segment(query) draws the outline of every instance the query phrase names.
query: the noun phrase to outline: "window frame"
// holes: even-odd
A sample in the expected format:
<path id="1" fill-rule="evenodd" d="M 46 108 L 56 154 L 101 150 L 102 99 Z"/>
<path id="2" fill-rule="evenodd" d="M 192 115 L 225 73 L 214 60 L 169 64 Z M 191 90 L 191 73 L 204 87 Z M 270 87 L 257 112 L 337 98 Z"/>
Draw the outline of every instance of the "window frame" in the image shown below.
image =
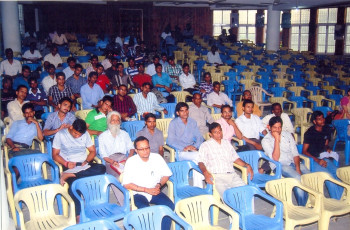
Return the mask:
<path id="1" fill-rule="evenodd" d="M 335 48 L 334 31 L 334 27 L 335 29 L 336 22 L 329 22 L 330 12 L 329 14 L 330 9 L 336 9 L 336 19 L 338 15 L 338 8 L 321 8 L 319 9 L 318 9 L 317 28 L 317 34 L 316 32 L 317 37 L 316 42 L 316 54 L 326 54 L 330 55 L 335 53 Z M 326 28 L 326 33 L 321 33 L 326 35 L 324 47 L 326 49 L 321 51 L 319 49 L 319 42 L 320 34 L 319 29 L 321 26 L 325 26 Z M 327 22 L 325 22 L 319 23 L 319 10 L 325 10 L 323 9 L 327 9 Z M 334 45 L 329 45 L 329 37 L 330 33 L 329 31 L 332 26 L 333 28 L 333 35 Z M 334 51 L 332 53 L 328 51 L 330 47 L 333 47 Z"/>
<path id="2" fill-rule="evenodd" d="M 221 33 L 222 29 L 227 29 L 227 31 L 228 33 L 228 29 L 232 26 L 230 25 L 231 15 L 232 11 L 231 10 L 213 10 L 213 35 L 214 37 L 218 37 Z M 221 12 L 221 23 L 214 23 L 214 13 L 215 11 L 217 12 Z M 226 11 L 230 11 L 230 18 L 229 16 L 228 24 L 223 22 L 223 18 L 224 12 L 228 12 Z M 215 34 L 215 28 L 217 28 L 220 27 L 220 30 L 219 34 Z"/>
<path id="3" fill-rule="evenodd" d="M 303 35 L 307 34 L 308 39 L 309 41 L 310 32 L 309 28 L 310 18 L 310 9 L 293 9 L 295 10 L 291 10 L 291 17 L 293 17 L 292 14 L 297 11 L 299 12 L 299 21 L 300 22 L 296 23 L 291 22 L 291 28 L 289 34 L 290 37 L 289 42 L 289 47 L 294 50 L 292 46 L 292 35 L 294 34 L 298 34 L 298 40 L 297 51 L 301 52 L 302 51 L 308 51 L 308 41 L 306 50 L 301 50 L 301 46 L 305 46 L 305 44 L 301 44 L 302 36 Z M 308 11 L 309 13 L 309 18 L 308 22 L 302 22 L 302 12 L 304 11 Z M 307 33 L 303 33 L 302 30 L 303 27 L 308 27 L 308 31 Z M 297 33 L 293 33 L 293 27 L 298 27 L 298 31 Z"/>

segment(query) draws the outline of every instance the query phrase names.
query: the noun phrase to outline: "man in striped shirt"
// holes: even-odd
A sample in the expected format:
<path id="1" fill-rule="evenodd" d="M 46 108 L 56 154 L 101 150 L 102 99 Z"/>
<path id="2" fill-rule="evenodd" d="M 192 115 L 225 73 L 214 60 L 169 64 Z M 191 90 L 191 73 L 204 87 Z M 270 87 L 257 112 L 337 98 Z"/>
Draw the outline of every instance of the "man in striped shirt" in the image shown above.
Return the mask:
<path id="1" fill-rule="evenodd" d="M 126 74 L 131 76 L 132 78 L 139 73 L 138 69 L 135 65 L 135 59 L 132 57 L 131 56 L 128 60 L 128 68 L 127 66 L 125 73 L 126 71 Z"/>
<path id="2" fill-rule="evenodd" d="M 75 98 L 73 92 L 71 88 L 65 85 L 65 75 L 63 72 L 59 72 L 56 76 L 57 85 L 52 86 L 49 90 L 48 96 L 49 100 L 48 103 L 49 105 L 54 107 L 55 111 L 59 110 L 58 104 L 61 98 L 62 99 L 63 97 L 67 97 L 70 98 L 73 102 L 72 109 L 75 113 L 76 109 L 74 103 L 75 102 Z"/>
<path id="3" fill-rule="evenodd" d="M 133 100 L 130 96 L 126 95 L 127 93 L 127 86 L 125 85 L 120 85 L 117 92 L 118 92 L 117 95 L 114 96 L 113 110 L 114 110 L 120 113 L 123 121 L 126 121 L 137 112 L 137 110 L 136 105 L 135 105 Z"/>

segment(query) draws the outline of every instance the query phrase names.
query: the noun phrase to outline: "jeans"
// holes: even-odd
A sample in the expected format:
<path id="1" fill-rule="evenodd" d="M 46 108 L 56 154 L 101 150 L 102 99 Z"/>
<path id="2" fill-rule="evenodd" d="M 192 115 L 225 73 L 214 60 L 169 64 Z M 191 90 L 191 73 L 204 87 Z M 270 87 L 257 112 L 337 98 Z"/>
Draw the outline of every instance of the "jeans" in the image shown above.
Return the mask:
<path id="1" fill-rule="evenodd" d="M 325 172 L 330 174 L 334 177 L 332 178 L 337 178 L 336 173 L 337 168 L 333 162 L 333 161 L 326 158 L 322 159 L 325 160 L 327 163 L 327 167 L 323 167 L 314 161 L 314 171 L 317 172 Z M 332 183 L 328 181 L 325 182 L 325 183 L 329 193 L 330 197 L 339 200 L 341 197 L 344 189 L 342 187 Z"/>
<path id="2" fill-rule="evenodd" d="M 294 178 L 298 180 L 299 181 L 301 180 L 301 176 L 296 170 L 295 164 L 293 163 L 289 165 L 282 165 L 282 175 L 285 177 Z M 299 206 L 305 206 L 306 203 L 308 198 L 308 194 L 301 189 L 299 188 L 294 188 L 293 191 L 296 198 L 297 202 Z M 300 163 L 300 169 L 302 173 L 303 174 L 310 173 L 310 171 L 306 168 L 304 164 Z"/>
<path id="3" fill-rule="evenodd" d="M 151 206 L 149 204 L 164 205 L 168 207 L 172 210 L 174 210 L 175 206 L 173 202 L 163 193 L 162 192 L 155 196 L 152 196 L 152 198 L 149 202 L 146 197 L 140 194 L 135 194 L 134 197 L 134 201 L 135 205 L 138 209 Z M 164 230 L 169 230 L 171 226 L 171 218 L 164 216 L 162 221 L 162 225 L 161 229 Z"/>

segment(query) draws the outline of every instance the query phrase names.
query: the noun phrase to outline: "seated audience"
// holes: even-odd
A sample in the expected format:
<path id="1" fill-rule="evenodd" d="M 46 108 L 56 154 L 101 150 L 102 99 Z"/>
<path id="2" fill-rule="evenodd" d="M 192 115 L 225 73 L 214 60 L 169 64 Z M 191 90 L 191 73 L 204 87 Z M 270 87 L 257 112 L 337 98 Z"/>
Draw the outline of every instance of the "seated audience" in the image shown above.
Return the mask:
<path id="1" fill-rule="evenodd" d="M 118 72 L 117 71 L 117 75 L 111 80 L 113 86 L 116 86 L 117 88 L 121 85 L 123 85 L 130 86 L 128 90 L 134 88 L 134 84 L 133 84 L 131 76 L 129 75 L 124 74 L 124 65 L 121 63 L 117 63 L 116 67 Z"/>
<path id="2" fill-rule="evenodd" d="M 108 112 L 112 111 L 113 99 L 111 96 L 105 96 L 98 102 L 98 107 L 90 111 L 85 119 L 87 126 L 88 130 L 87 130 L 90 135 L 99 135 L 107 129 L 107 122 L 106 117 Z"/>
<path id="3" fill-rule="evenodd" d="M 92 55 L 90 59 L 91 67 L 90 65 L 87 69 L 86 67 L 86 76 L 89 76 L 89 73 L 92 72 L 98 72 L 97 69 L 97 65 L 99 64 L 98 60 L 98 56 L 97 55 L 93 55 L 93 57 Z"/>
<path id="4" fill-rule="evenodd" d="M 52 40 L 52 44 L 53 43 L 60 46 L 62 45 L 66 45 L 68 42 L 66 37 L 65 34 L 64 34 L 59 31 L 58 30 L 57 35 L 56 33 Z"/>
<path id="5" fill-rule="evenodd" d="M 67 79 L 67 80 L 72 76 L 73 76 L 75 70 L 76 60 L 74 57 L 68 57 L 67 62 L 68 66 L 64 69 L 63 68 L 63 73 L 65 73 L 65 75 Z"/>
<path id="6" fill-rule="evenodd" d="M 83 69 L 83 68 L 80 64 L 76 64 L 75 67 L 74 74 L 70 77 L 67 78 L 66 82 L 66 86 L 71 88 L 75 98 L 77 98 L 81 97 L 80 92 L 81 87 L 86 83 L 87 79 L 83 77 L 82 77 L 81 73 Z"/>
<path id="7" fill-rule="evenodd" d="M 200 83 L 199 89 L 203 100 L 207 100 L 207 96 L 211 93 L 213 92 L 213 86 L 211 80 L 211 76 L 210 72 L 205 72 L 203 76 L 204 80 L 204 82 Z"/>
<path id="8" fill-rule="evenodd" d="M 41 83 L 42 86 L 45 93 L 48 94 L 49 90 L 52 86 L 57 84 L 56 79 L 55 66 L 53 64 L 49 64 L 48 71 L 48 75 L 45 77 L 43 79 Z"/>
<path id="9" fill-rule="evenodd" d="M 29 101 L 25 101 L 28 91 L 27 87 L 23 85 L 19 85 L 17 88 L 16 93 L 16 98 L 15 100 L 8 103 L 7 106 L 8 115 L 12 124 L 13 121 L 25 119 L 24 118 L 23 113 L 21 108 L 22 108 L 23 105 Z"/>
<path id="10" fill-rule="evenodd" d="M 314 171 L 326 172 L 330 174 L 335 178 L 337 178 L 336 172 L 337 168 L 333 160 L 339 160 L 337 153 L 333 152 L 329 144 L 331 140 L 332 132 L 332 128 L 325 124 L 325 119 L 323 113 L 320 111 L 314 111 L 311 117 L 311 122 L 314 124 L 304 133 L 304 140 L 302 152 L 305 155 L 313 159 L 314 161 Z M 336 185 L 326 181 L 326 186 L 331 198 L 340 199 L 343 189 Z"/>
<path id="11" fill-rule="evenodd" d="M 296 179 L 300 181 L 302 174 L 311 173 L 300 160 L 299 154 L 294 140 L 288 131 L 283 131 L 283 121 L 280 116 L 274 116 L 269 121 L 268 128 L 270 132 L 263 138 L 262 142 L 262 146 L 266 155 L 273 160 L 281 163 L 282 167 L 282 177 L 291 177 Z M 304 206 L 307 200 L 307 194 L 300 189 L 296 189 L 294 193 L 299 205 Z M 270 166 L 273 170 L 274 165 L 270 164 Z"/>
<path id="12" fill-rule="evenodd" d="M 165 194 L 161 192 L 161 188 L 165 185 L 172 173 L 165 161 L 159 154 L 151 153 L 148 139 L 140 135 L 135 141 L 134 144 L 137 154 L 129 158 L 125 165 L 123 181 L 122 183 L 125 188 L 133 191 L 134 201 L 135 205 L 138 209 L 150 206 L 150 204 L 160 205 L 164 205 L 168 207 L 172 210 L 174 210 L 174 203 Z M 161 229 L 170 229 L 171 221 L 167 216 L 163 220 Z"/>
<path id="13" fill-rule="evenodd" d="M 24 119 L 18 120 L 13 122 L 12 126 L 10 128 L 9 132 L 6 136 L 6 143 L 10 146 L 9 157 L 10 157 L 28 154 L 31 153 L 35 153 L 39 151 L 30 149 L 33 140 L 36 136 L 39 140 L 43 140 L 43 136 L 40 124 L 34 117 L 35 113 L 34 109 L 34 105 L 30 103 L 25 103 L 21 109 L 23 113 Z"/>
<path id="14" fill-rule="evenodd" d="M 86 131 L 86 122 L 80 119 L 76 119 L 70 127 L 63 129 L 56 133 L 53 141 L 53 145 L 52 154 L 53 160 L 62 165 L 64 170 L 61 175 L 60 182 L 63 186 L 67 182 L 69 186 L 68 192 L 70 196 L 73 200 L 75 204 L 75 213 L 76 213 L 78 222 L 79 222 L 80 212 L 80 204 L 79 200 L 75 197 L 72 191 L 72 184 L 75 180 L 91 176 L 100 175 L 104 174 L 106 171 L 106 167 L 102 164 L 93 163 L 92 161 L 96 155 L 96 150 L 90 136 Z M 80 171 L 76 173 L 70 173 L 64 172 L 68 169 L 71 169 L 77 166 L 84 166 L 88 164 L 90 167 L 84 170 Z M 88 150 L 88 155 L 86 150 L 86 149 Z"/>
<path id="15" fill-rule="evenodd" d="M 112 57 L 111 60 L 111 65 L 108 69 L 104 69 L 106 70 L 105 73 L 109 79 L 111 83 L 111 85 L 110 89 L 118 90 L 117 80 L 115 79 L 118 79 L 119 72 L 117 64 L 118 64 L 118 59 L 114 57 Z"/>
<path id="16" fill-rule="evenodd" d="M 104 72 L 104 68 L 101 64 L 97 64 L 96 66 L 98 77 L 96 83 L 97 84 L 99 85 L 105 94 L 109 92 L 112 87 L 111 86 L 111 82 L 110 80 Z"/>
<path id="17" fill-rule="evenodd" d="M 222 130 L 220 124 L 214 122 L 209 125 L 209 134 L 211 138 L 203 143 L 201 145 L 199 149 L 198 161 L 198 165 L 204 175 L 206 183 L 210 184 L 214 184 L 215 179 L 215 188 L 219 193 L 222 198 L 224 191 L 230 188 L 234 187 L 245 186 L 244 182 L 238 174 L 234 171 L 233 162 L 241 166 L 246 167 L 251 180 L 253 178 L 254 174 L 251 166 L 247 163 L 240 159 L 238 155 L 231 144 L 230 141 L 223 139 L 223 135 Z"/>
<path id="18" fill-rule="evenodd" d="M 44 125 L 43 132 L 44 136 L 49 136 L 54 135 L 58 132 L 63 129 L 69 128 L 72 125 L 76 118 L 73 113 L 70 113 L 71 108 L 73 103 L 71 99 L 68 97 L 64 97 L 62 98 L 61 98 L 58 104 L 58 109 L 57 111 L 50 114 L 47 118 Z"/>
<path id="19" fill-rule="evenodd" d="M 38 63 L 43 59 L 41 54 L 40 53 L 36 48 L 36 43 L 30 43 L 30 49 L 24 52 L 24 54 L 22 56 L 22 60 L 26 62 L 27 63 Z"/>
<path id="20" fill-rule="evenodd" d="M 161 56 L 161 60 L 160 58 L 159 64 L 161 64 L 163 68 L 163 69 L 165 73 L 165 70 L 169 64 L 167 61 L 167 55 L 166 53 L 162 53 Z"/>
<path id="21" fill-rule="evenodd" d="M 148 113 L 145 117 L 145 126 L 142 130 L 138 131 L 136 135 L 137 137 L 142 136 L 146 137 L 149 141 L 150 147 L 150 151 L 153 153 L 159 153 L 163 158 L 164 156 L 164 151 L 163 147 L 164 143 L 164 139 L 163 132 L 157 128 L 156 127 L 156 117 L 153 113 Z"/>
<path id="22" fill-rule="evenodd" d="M 137 65 L 138 69 L 138 74 L 134 75 L 133 78 L 133 82 L 136 88 L 140 89 L 143 84 L 143 83 L 147 82 L 152 83 L 152 77 L 144 72 L 144 65 L 145 64 L 141 63 Z"/>
<path id="23" fill-rule="evenodd" d="M 29 83 L 28 81 L 31 74 L 31 71 L 29 67 L 25 65 L 23 66 L 22 67 L 22 74 L 17 76 L 14 80 L 13 83 L 13 87 L 14 91 L 19 85 L 23 85 L 29 88 Z"/>
<path id="24" fill-rule="evenodd" d="M 283 111 L 281 105 L 278 103 L 273 103 L 271 107 L 271 112 L 273 113 L 266 116 L 262 119 L 262 121 L 265 127 L 267 127 L 271 118 L 276 116 L 281 118 L 283 122 L 282 130 L 292 134 L 294 133 L 294 128 L 292 123 L 288 115 L 289 114 L 283 113 Z"/>
<path id="25" fill-rule="evenodd" d="M 208 105 L 216 108 L 221 109 L 221 106 L 227 104 L 232 107 L 233 105 L 232 100 L 224 93 L 220 91 L 220 83 L 216 81 L 216 82 L 213 83 L 213 92 L 207 95 L 207 103 Z"/>
<path id="26" fill-rule="evenodd" d="M 113 54 L 114 55 L 112 50 L 108 50 L 106 54 L 106 57 L 101 63 L 103 66 L 105 70 L 106 70 L 112 66 L 112 59 L 114 59 L 114 58 Z"/>
<path id="27" fill-rule="evenodd" d="M 117 95 L 114 95 L 114 97 L 113 110 L 114 110 L 120 113 L 122 121 L 128 121 L 137 111 L 136 105 L 134 103 L 133 99 L 129 96 L 127 94 L 127 87 L 124 85 L 120 85 L 117 92 Z"/>
<path id="28" fill-rule="evenodd" d="M 166 109 L 158 105 L 157 99 L 154 93 L 150 92 L 151 90 L 151 84 L 147 82 L 146 82 L 142 85 L 141 90 L 141 92 L 136 94 L 133 98 L 133 100 L 136 106 L 138 115 L 144 118 L 147 113 L 151 113 L 155 114 L 155 111 L 162 111 L 166 114 L 168 113 Z"/>
<path id="29" fill-rule="evenodd" d="M 132 57 L 128 59 L 128 67 L 127 67 L 125 72 L 126 72 L 127 75 L 131 76 L 132 80 L 134 76 L 138 74 L 138 69 L 135 65 L 135 59 Z"/>
<path id="30" fill-rule="evenodd" d="M 32 77 L 30 79 L 29 77 L 29 82 L 30 88 L 27 96 L 26 99 L 28 101 L 32 104 L 34 105 L 35 115 L 35 116 L 37 119 L 41 119 L 41 116 L 44 112 L 44 108 L 42 107 L 47 105 L 47 99 L 46 94 L 45 92 L 38 89 L 38 83 L 36 78 Z"/>
<path id="31" fill-rule="evenodd" d="M 172 82 L 178 84 L 179 82 L 179 76 L 181 75 L 182 71 L 182 67 L 178 64 L 175 63 L 174 58 L 172 56 L 168 58 L 168 61 L 169 65 L 165 68 L 165 72 L 169 74 L 169 75 L 172 79 Z"/>
<path id="32" fill-rule="evenodd" d="M 153 59 L 153 63 L 147 66 L 146 73 L 147 74 L 151 76 L 155 75 L 156 73 L 156 65 L 159 64 L 159 59 L 160 59 L 158 55 L 154 55 L 152 61 Z"/>
<path id="33" fill-rule="evenodd" d="M 47 54 L 44 58 L 44 61 L 48 61 L 49 63 L 54 65 L 55 67 L 55 68 L 63 66 L 62 65 L 62 60 L 59 54 L 58 55 L 58 50 L 56 46 L 54 44 L 51 48 L 51 53 Z"/>
<path id="34" fill-rule="evenodd" d="M 215 45 L 211 47 L 211 52 L 210 50 L 207 54 L 208 62 L 211 64 L 218 65 L 222 65 L 223 63 L 220 57 L 219 52 L 217 52 L 217 48 Z"/>
<path id="35" fill-rule="evenodd" d="M 7 106 L 9 102 L 15 100 L 16 96 L 16 92 L 12 87 L 12 81 L 11 77 L 7 76 L 5 76 L 2 81 L 1 98 L 1 117 L 2 119 L 7 116 L 8 116 Z"/>
<path id="36" fill-rule="evenodd" d="M 5 53 L 6 59 L 1 62 L 0 65 L 0 75 L 7 75 L 12 77 L 13 78 L 20 74 L 22 70 L 22 66 L 20 62 L 13 57 L 13 51 L 11 48 L 7 48 L 5 51 Z"/>
<path id="37" fill-rule="evenodd" d="M 341 99 L 340 103 L 341 107 L 341 112 L 345 115 L 341 118 L 347 119 L 350 119 L 350 88 L 347 90 L 347 94 Z"/>
<path id="38" fill-rule="evenodd" d="M 237 117 L 241 116 L 243 113 L 243 104 L 244 100 L 252 100 L 252 96 L 250 91 L 248 90 L 246 90 L 243 92 L 242 101 L 238 102 L 236 106 L 237 113 Z M 255 104 L 254 103 L 253 114 L 259 117 L 263 116 L 262 115 L 262 111 L 260 111 L 259 106 Z"/>
<path id="39" fill-rule="evenodd" d="M 83 109 L 88 109 L 97 108 L 98 106 L 98 102 L 102 99 L 104 95 L 103 91 L 99 85 L 95 84 L 97 79 L 97 72 L 90 72 L 89 76 L 88 77 L 88 83 L 84 84 L 81 88 L 80 90 L 80 94 L 82 99 Z"/>
<path id="40" fill-rule="evenodd" d="M 202 104 L 202 99 L 200 94 L 199 93 L 195 93 L 192 98 L 193 103 L 189 105 L 189 117 L 195 120 L 202 136 L 204 137 L 208 132 L 208 128 L 207 124 L 210 124 L 214 122 L 214 120 L 210 114 L 208 110 L 208 107 Z"/>
<path id="41" fill-rule="evenodd" d="M 193 94 L 194 91 L 198 91 L 198 89 L 196 85 L 196 81 L 194 77 L 190 72 L 189 74 L 189 64 L 185 63 L 184 63 L 182 67 L 183 67 L 183 73 L 179 76 L 179 80 L 180 84 L 181 85 L 183 90 L 188 92 L 192 94 Z"/>
<path id="42" fill-rule="evenodd" d="M 65 76 L 63 72 L 60 72 L 56 74 L 56 77 L 57 85 L 52 86 L 49 90 L 48 96 L 49 100 L 49 102 L 48 100 L 49 105 L 54 107 L 55 111 L 59 109 L 58 106 L 58 102 L 59 102 L 61 98 L 66 97 L 70 98 L 73 101 L 72 108 L 73 111 L 76 111 L 75 104 L 74 106 L 75 98 L 73 92 L 71 88 L 65 85 Z"/>
<path id="43" fill-rule="evenodd" d="M 164 98 L 166 98 L 168 103 L 171 103 L 175 101 L 175 97 L 171 94 L 170 93 L 172 90 L 172 81 L 170 77 L 167 73 L 163 72 L 162 73 L 162 68 L 161 64 L 156 64 L 156 75 L 155 73 L 152 77 L 152 80 L 153 86 L 159 88 L 159 91 L 161 91 L 169 93 L 169 95 Z"/>

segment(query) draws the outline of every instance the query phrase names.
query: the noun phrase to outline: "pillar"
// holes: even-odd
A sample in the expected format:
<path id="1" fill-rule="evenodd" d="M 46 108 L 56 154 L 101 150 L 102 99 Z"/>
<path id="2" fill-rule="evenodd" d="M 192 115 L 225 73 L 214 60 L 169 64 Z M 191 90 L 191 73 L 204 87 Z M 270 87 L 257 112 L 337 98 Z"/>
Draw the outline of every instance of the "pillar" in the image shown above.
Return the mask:
<path id="1" fill-rule="evenodd" d="M 39 24 L 39 12 L 38 8 L 35 8 L 35 32 L 36 32 L 40 31 Z"/>
<path id="2" fill-rule="evenodd" d="M 19 26 L 18 4 L 18 2 L 16 1 L 4 1 L 0 3 L 1 5 L 2 28 L 3 36 L 4 48 L 12 48 L 13 52 L 21 52 L 21 40 Z"/>
<path id="3" fill-rule="evenodd" d="M 345 40 L 345 34 L 343 38 L 344 39 L 341 39 L 335 40 L 335 55 L 343 55 L 344 53 L 344 47 L 345 43 L 344 38 Z M 346 19 L 345 7 L 338 7 L 337 20 L 337 25 L 340 25 L 344 27 L 345 29 L 345 17 Z"/>
<path id="4" fill-rule="evenodd" d="M 280 11 L 273 10 L 273 5 L 269 5 L 268 7 L 267 20 L 267 31 L 266 46 L 266 50 L 269 50 L 276 51 L 279 49 L 280 39 Z"/>

